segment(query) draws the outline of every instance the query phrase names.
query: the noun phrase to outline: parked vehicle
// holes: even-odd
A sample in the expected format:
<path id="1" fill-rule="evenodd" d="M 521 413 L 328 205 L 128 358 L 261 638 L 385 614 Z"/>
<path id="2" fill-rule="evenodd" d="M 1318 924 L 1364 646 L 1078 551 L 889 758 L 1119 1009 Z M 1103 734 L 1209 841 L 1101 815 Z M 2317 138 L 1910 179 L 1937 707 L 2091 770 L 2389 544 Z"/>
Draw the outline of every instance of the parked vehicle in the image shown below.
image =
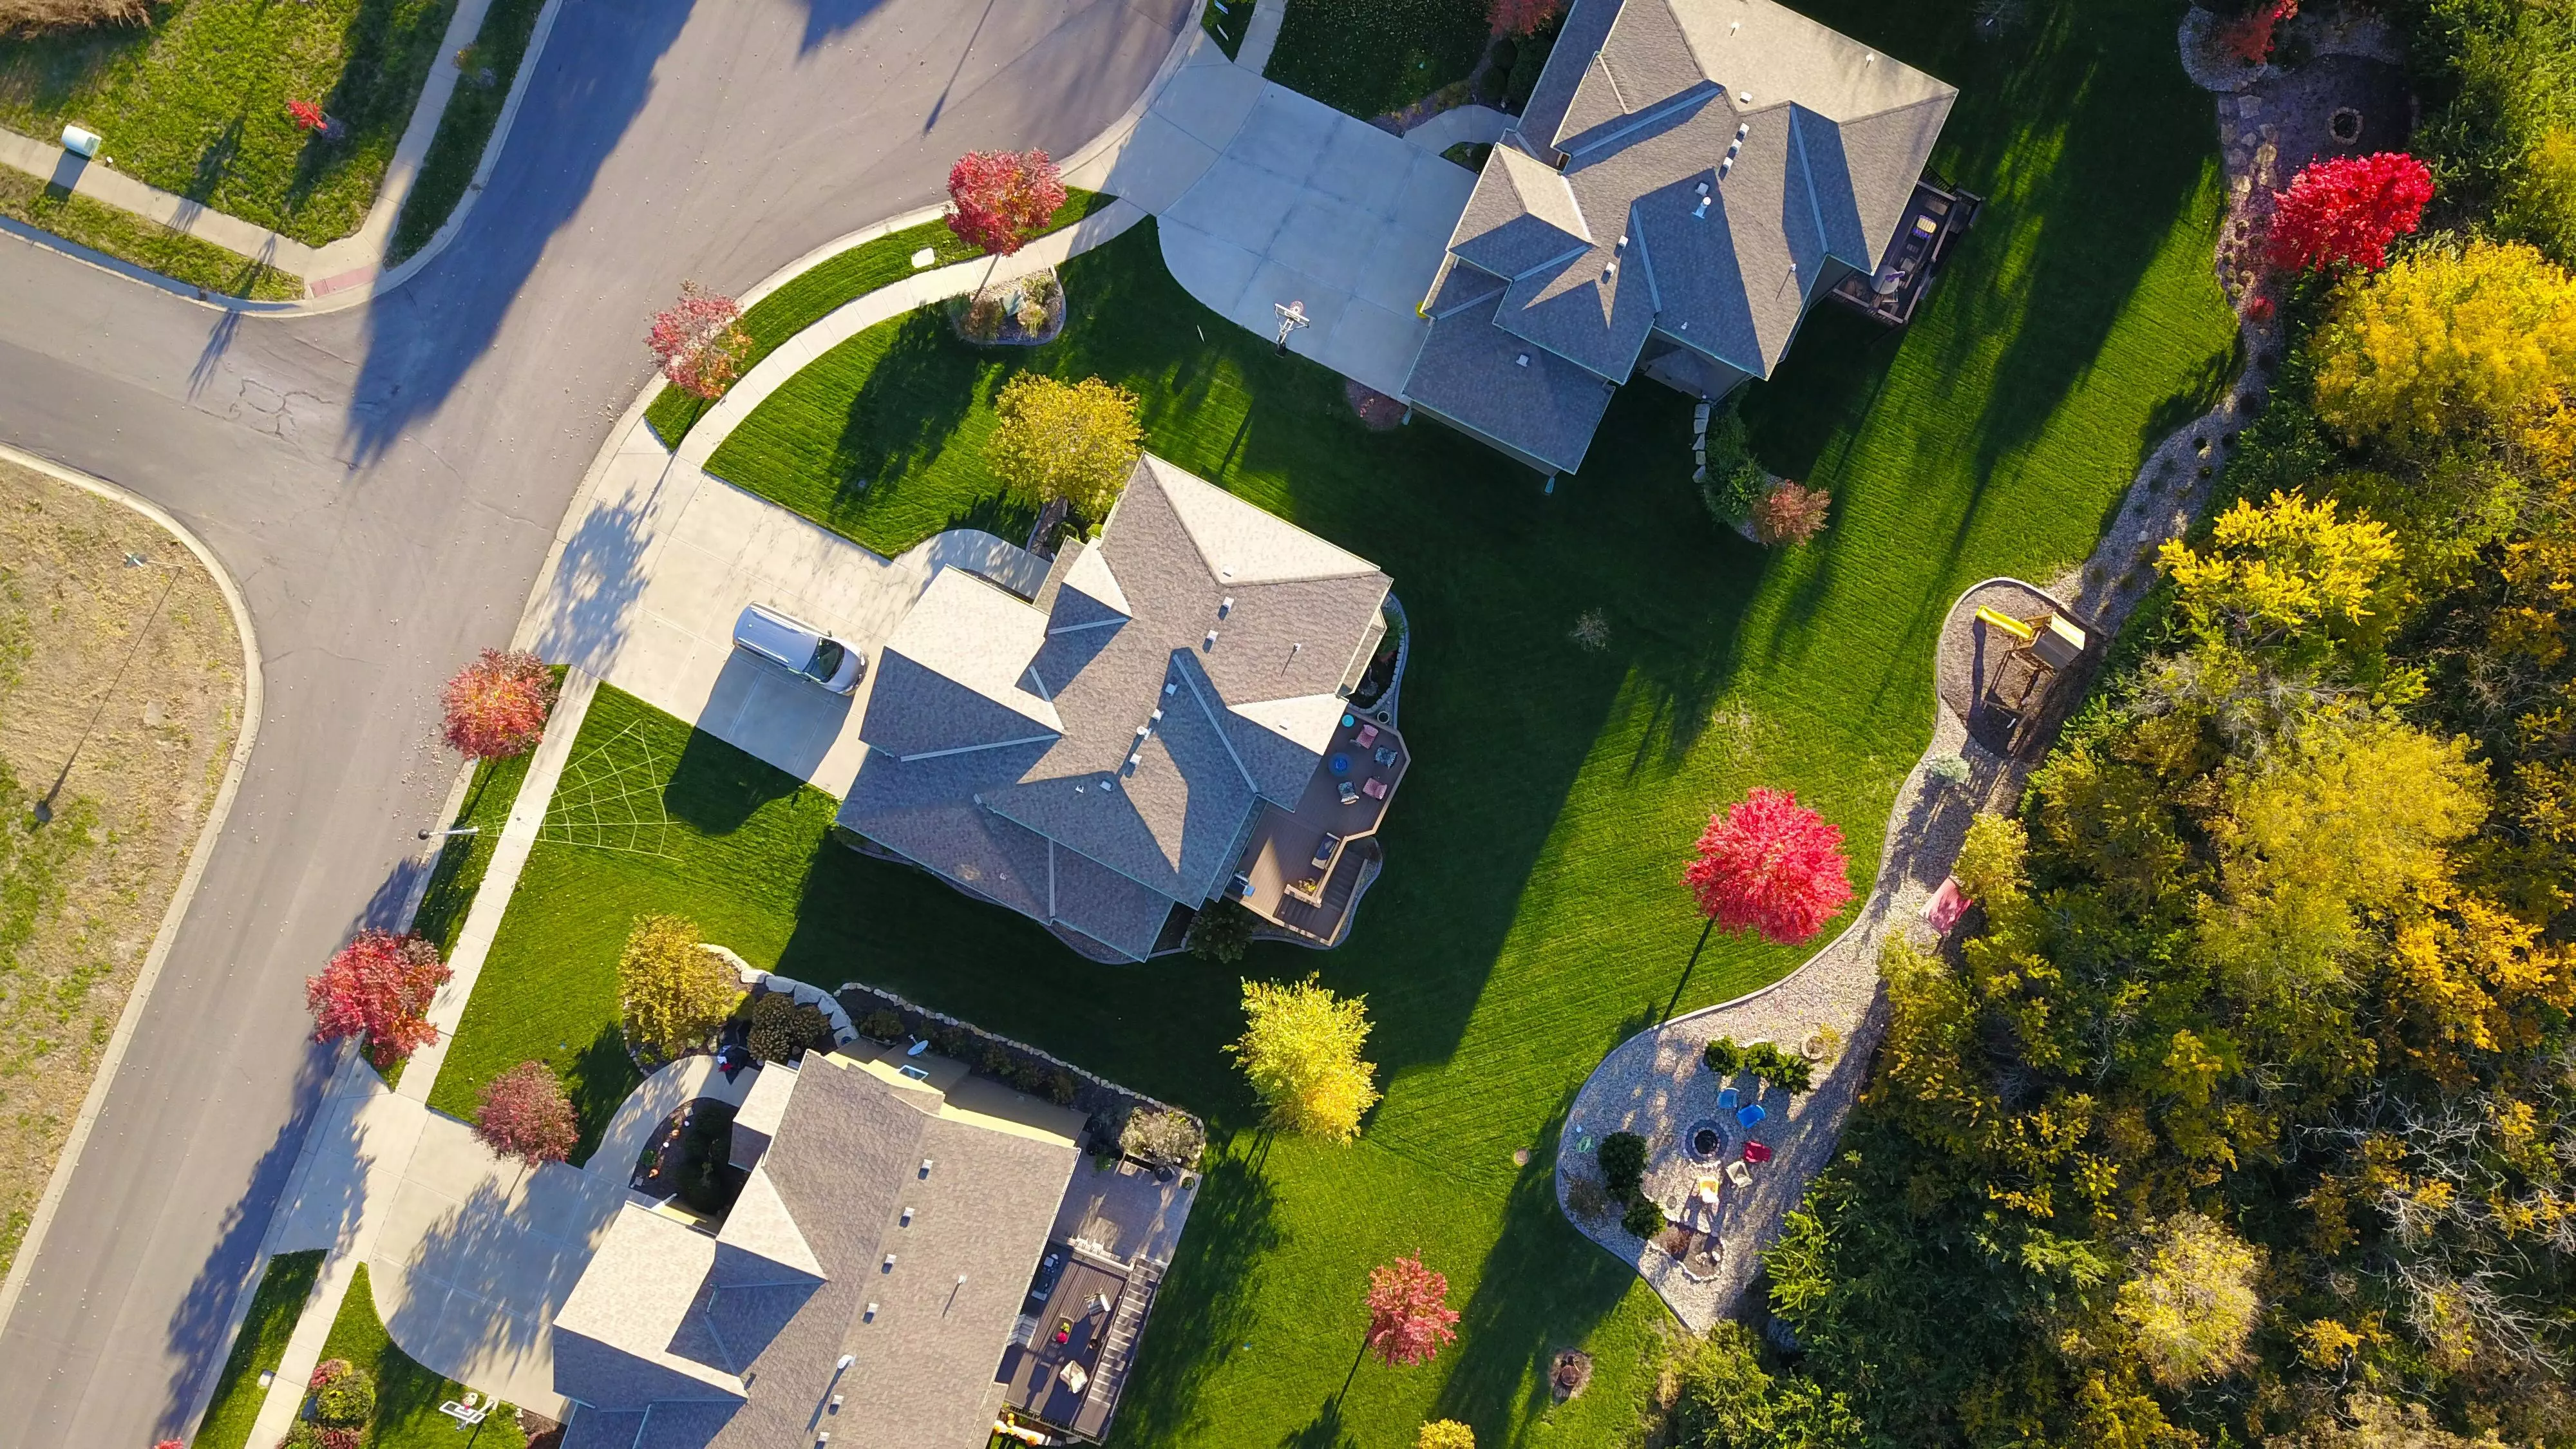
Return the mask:
<path id="1" fill-rule="evenodd" d="M 735 647 L 839 694 L 852 694 L 864 672 L 866 660 L 858 649 L 767 606 L 753 602 L 739 616 L 732 636 Z"/>

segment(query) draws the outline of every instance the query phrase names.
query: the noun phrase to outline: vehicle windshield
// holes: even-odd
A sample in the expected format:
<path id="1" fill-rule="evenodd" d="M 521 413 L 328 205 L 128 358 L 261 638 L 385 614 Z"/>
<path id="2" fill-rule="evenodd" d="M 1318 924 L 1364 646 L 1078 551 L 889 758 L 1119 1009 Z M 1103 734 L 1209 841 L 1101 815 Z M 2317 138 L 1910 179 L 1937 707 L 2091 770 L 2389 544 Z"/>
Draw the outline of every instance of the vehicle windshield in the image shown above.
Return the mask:
<path id="1" fill-rule="evenodd" d="M 837 642 L 827 638 L 820 641 L 806 672 L 816 680 L 828 682 L 835 676 L 845 656 L 844 647 Z"/>

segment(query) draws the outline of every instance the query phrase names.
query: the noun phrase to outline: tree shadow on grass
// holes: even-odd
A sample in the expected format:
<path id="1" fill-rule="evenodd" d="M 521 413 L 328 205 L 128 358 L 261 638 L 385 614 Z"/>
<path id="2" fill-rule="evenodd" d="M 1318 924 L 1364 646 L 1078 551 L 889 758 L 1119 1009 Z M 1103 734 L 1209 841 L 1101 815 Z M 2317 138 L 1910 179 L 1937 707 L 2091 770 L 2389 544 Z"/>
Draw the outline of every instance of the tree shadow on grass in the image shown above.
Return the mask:
<path id="1" fill-rule="evenodd" d="M 837 527 L 866 514 L 898 506 L 905 492 L 938 459 L 974 406 L 983 359 L 954 338 L 941 308 L 932 305 L 904 315 L 850 405 L 832 457 L 837 489 L 822 511 Z"/>
<path id="2" fill-rule="evenodd" d="M 1475 1292 L 1461 1310 L 1455 1361 L 1436 1401 L 1439 1415 L 1463 1420 L 1535 1424 L 1551 1397 L 1547 1382 L 1548 1363 L 1558 1349 L 1583 1344 L 1636 1284 L 1636 1272 L 1583 1237 L 1566 1220 L 1555 1198 L 1555 1145 L 1572 1099 L 1570 1093 L 1548 1117 L 1540 1140 L 1546 1144 L 1517 1175 L 1506 1201 L 1502 1231 L 1481 1266 Z"/>
<path id="3" fill-rule="evenodd" d="M 584 1045 L 562 1076 L 580 1127 L 580 1141 L 569 1159 L 572 1165 L 581 1166 L 597 1150 L 616 1111 L 644 1080 L 627 1052 L 619 1025 L 613 1021 L 600 1029 L 590 1042 Z"/>
<path id="4" fill-rule="evenodd" d="M 674 771 L 662 792 L 663 807 L 672 817 L 707 835 L 730 834 L 765 806 L 794 794 L 803 782 L 702 729 L 691 728 Z"/>
<path id="5" fill-rule="evenodd" d="M 1257 1267 L 1280 1243 L 1276 1189 L 1239 1137 L 1207 1169 L 1174 1263 L 1156 1297 L 1119 1410 L 1120 1440 L 1130 1443 L 1209 1443 L 1212 1437 L 1199 1404 L 1201 1389 L 1261 1318 Z"/>
<path id="6" fill-rule="evenodd" d="M 448 25 L 449 7 L 421 5 L 408 16 L 398 15 L 397 0 L 362 0 L 343 32 L 344 63 L 329 95 L 318 99 L 325 113 L 344 128 L 332 138 L 309 132 L 287 187 L 283 210 L 294 214 L 318 187 L 347 166 L 375 154 L 389 155 L 410 118 L 419 93 L 418 79 L 444 59 L 434 54 Z"/>

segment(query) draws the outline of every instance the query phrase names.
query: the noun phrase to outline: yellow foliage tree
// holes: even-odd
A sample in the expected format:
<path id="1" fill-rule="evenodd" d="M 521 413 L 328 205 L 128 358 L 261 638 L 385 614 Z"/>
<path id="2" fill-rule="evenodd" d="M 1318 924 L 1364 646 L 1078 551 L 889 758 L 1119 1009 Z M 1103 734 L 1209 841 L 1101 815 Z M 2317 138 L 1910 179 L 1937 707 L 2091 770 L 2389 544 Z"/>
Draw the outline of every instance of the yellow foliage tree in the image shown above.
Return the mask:
<path id="1" fill-rule="evenodd" d="M 2388 1006 L 2391 1019 L 2406 1029 L 2412 1054 L 2439 1078 L 2463 1085 L 2470 1075 L 2459 1051 L 2526 1051 L 2540 1044 L 2549 1020 L 2576 1009 L 2576 950 L 2541 940 L 2541 929 L 2474 895 L 2456 895 L 2445 881 L 2425 892 L 2427 911 L 2399 928 L 2394 943 Z"/>
<path id="2" fill-rule="evenodd" d="M 1417 1438 L 1415 1449 L 1475 1449 L 1475 1440 L 1471 1427 L 1453 1419 L 1428 1420 L 1422 1425 Z"/>
<path id="3" fill-rule="evenodd" d="M 2209 634 L 2247 639 L 2298 632 L 2319 624 L 2359 625 L 2368 619 L 2382 578 L 2397 559 L 2397 542 L 2385 526 L 2364 516 L 2339 520 L 2335 501 L 2312 502 L 2301 496 L 2276 491 L 2262 507 L 2241 500 L 2214 521 L 2209 553 L 2199 554 L 2176 539 L 2163 544 L 2158 561 L 2175 582 L 2186 617 Z"/>
<path id="4" fill-rule="evenodd" d="M 1290 987 L 1246 980 L 1242 988 L 1248 1029 L 1228 1047 L 1269 1111 L 1270 1124 L 1288 1133 L 1345 1143 L 1357 1135 L 1361 1117 L 1381 1097 L 1373 1084 L 1374 1065 L 1359 1058 L 1369 1031 L 1362 997 L 1341 998 L 1311 977 Z"/>
<path id="5" fill-rule="evenodd" d="M 2576 280 L 2527 244 L 2478 241 L 2459 249 L 2420 249 L 2373 276 L 2349 278 L 2338 292 L 2330 319 L 2316 340 L 2315 402 L 2320 416 L 2350 442 L 2376 441 L 2407 451 L 2481 427 L 2507 422 L 2576 388 Z"/>
<path id="6" fill-rule="evenodd" d="M 2507 186 L 2500 221 L 2510 232 L 2547 253 L 2563 265 L 2576 266 L 2576 132 L 2558 126 L 2545 132 L 2526 154 Z"/>
<path id="7" fill-rule="evenodd" d="M 1009 379 L 996 401 L 997 423 L 986 444 L 986 465 L 1008 488 L 1044 499 L 1061 500 L 1094 527 L 1106 519 L 1142 451 L 1136 394 L 1092 376 L 1071 384 L 1039 373 L 1022 372 Z"/>
<path id="8" fill-rule="evenodd" d="M 2130 1331 L 2140 1359 L 2158 1383 L 2175 1389 L 2221 1376 L 2240 1365 L 2262 1309 L 2254 1284 L 2260 1262 L 2258 1251 L 2217 1222 L 2192 1212 L 2170 1218 L 2156 1233 L 2133 1274 L 2118 1290 L 2113 1313 Z"/>
<path id="9" fill-rule="evenodd" d="M 717 956 L 702 948 L 699 928 L 692 922 L 671 915 L 649 914 L 637 918 L 620 957 L 618 974 L 623 1022 L 630 1041 L 666 1061 L 702 1043 L 721 1026 L 743 994 L 736 977 Z"/>

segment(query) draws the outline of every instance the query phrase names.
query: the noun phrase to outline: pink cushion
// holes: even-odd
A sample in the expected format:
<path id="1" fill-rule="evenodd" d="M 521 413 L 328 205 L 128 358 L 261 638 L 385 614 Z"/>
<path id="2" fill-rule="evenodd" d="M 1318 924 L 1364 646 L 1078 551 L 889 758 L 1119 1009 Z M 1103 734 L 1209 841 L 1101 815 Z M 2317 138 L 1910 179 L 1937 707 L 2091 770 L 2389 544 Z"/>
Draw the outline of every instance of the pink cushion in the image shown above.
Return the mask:
<path id="1" fill-rule="evenodd" d="M 1924 909 L 1923 917 L 1938 934 L 1946 935 L 1971 903 L 1954 877 L 1946 879 Z"/>
<path id="2" fill-rule="evenodd" d="M 1383 779 L 1373 777 L 1365 782 L 1362 787 L 1363 791 L 1373 798 L 1384 800 L 1388 796 L 1389 788 Z"/>

